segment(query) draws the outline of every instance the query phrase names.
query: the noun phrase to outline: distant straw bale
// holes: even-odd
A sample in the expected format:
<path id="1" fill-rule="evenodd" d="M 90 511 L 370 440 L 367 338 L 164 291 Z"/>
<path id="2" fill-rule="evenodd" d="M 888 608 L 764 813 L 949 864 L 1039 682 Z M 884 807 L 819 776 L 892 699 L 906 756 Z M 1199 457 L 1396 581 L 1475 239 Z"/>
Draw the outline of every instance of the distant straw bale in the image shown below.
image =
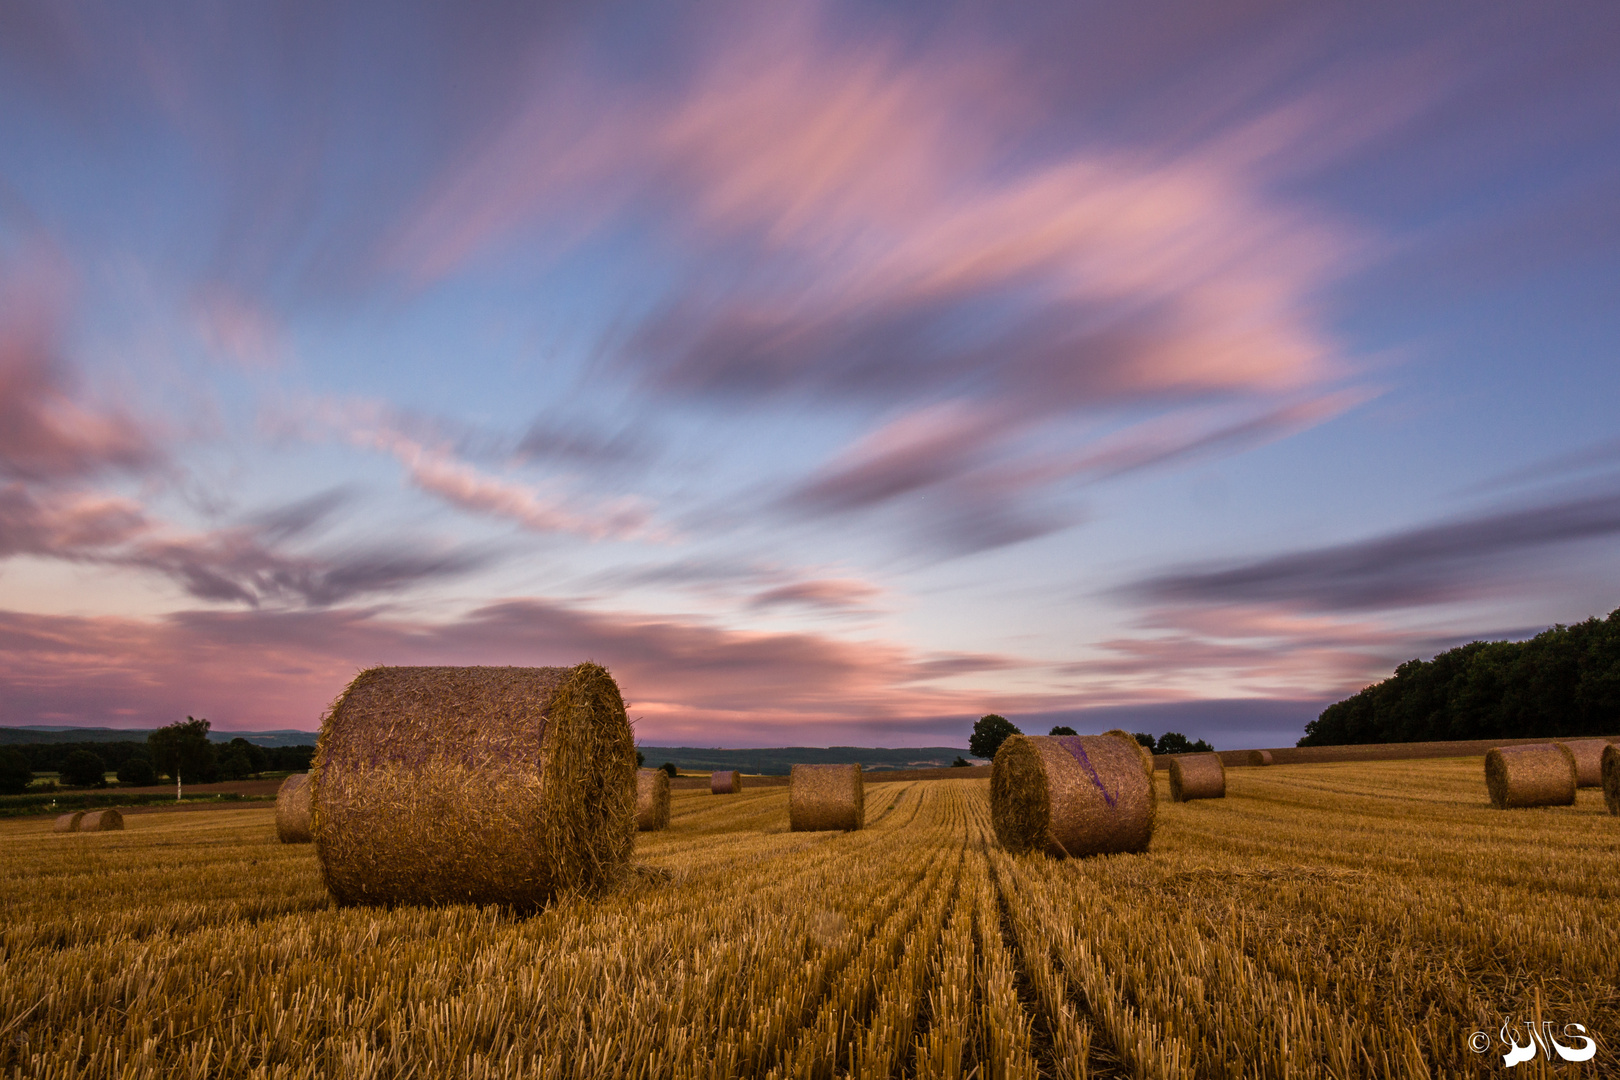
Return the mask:
<path id="1" fill-rule="evenodd" d="M 562 890 L 590 889 L 619 880 L 626 874 L 635 830 L 635 747 L 619 689 L 607 670 L 587 662 L 571 668 L 461 667 L 380 667 L 361 672 L 327 711 L 310 775 L 313 836 L 326 885 L 339 904 L 496 903 L 531 911 Z"/>
<path id="2" fill-rule="evenodd" d="M 1251 766 L 1269 766 L 1274 763 L 1273 756 L 1269 750 L 1250 750 L 1248 753 L 1248 764 Z"/>
<path id="3" fill-rule="evenodd" d="M 1112 729 L 1103 734 L 1124 740 L 1141 758 L 1145 772 L 1151 783 L 1153 777 L 1154 767 L 1153 752 L 1137 740 L 1133 734 L 1122 729 Z"/>
<path id="4" fill-rule="evenodd" d="M 1609 744 L 1602 753 L 1601 763 L 1604 797 L 1610 815 L 1620 815 L 1620 745 Z"/>
<path id="5" fill-rule="evenodd" d="M 62 814 L 55 819 L 53 831 L 63 833 L 79 831 L 81 822 L 85 815 L 85 811 L 74 811 L 74 812 Z"/>
<path id="6" fill-rule="evenodd" d="M 1171 756 L 1169 768 L 1171 796 L 1175 802 L 1185 802 L 1197 799 L 1219 799 L 1225 796 L 1225 780 L 1224 767 L 1217 753 L 1191 753 Z"/>
<path id="7" fill-rule="evenodd" d="M 278 790 L 276 802 L 276 828 L 278 840 L 282 843 L 310 843 L 313 839 L 311 828 L 311 791 L 308 774 L 296 774 L 286 778 Z"/>
<path id="8" fill-rule="evenodd" d="M 1605 739 L 1577 739 L 1557 741 L 1553 744 L 1567 749 L 1575 761 L 1578 787 L 1600 787 L 1603 781 L 1602 774 L 1602 758 L 1605 747 L 1611 743 Z"/>
<path id="9" fill-rule="evenodd" d="M 857 764 L 796 764 L 792 766 L 789 785 L 790 831 L 858 830 L 864 826 L 864 792 L 862 767 Z"/>
<path id="10" fill-rule="evenodd" d="M 1151 841 L 1156 815 L 1156 792 L 1150 776 L 1143 771 L 1140 755 L 1115 736 L 1016 736 L 1005 740 L 993 760 L 991 782 L 992 821 L 999 843 L 1013 853 L 1040 851 L 1056 857 L 1145 851 Z"/>
<path id="11" fill-rule="evenodd" d="M 1490 749 L 1485 758 L 1486 781 L 1492 804 L 1501 809 L 1574 804 L 1576 796 L 1576 760 L 1567 748 L 1554 744 L 1531 744 Z"/>
<path id="12" fill-rule="evenodd" d="M 636 815 L 637 828 L 641 831 L 658 831 L 667 828 L 670 817 L 670 778 L 666 770 L 641 768 L 637 770 Z"/>
<path id="13" fill-rule="evenodd" d="M 121 813 L 116 808 L 84 813 L 75 831 L 84 832 L 123 831 L 125 826 Z"/>
<path id="14" fill-rule="evenodd" d="M 721 771 L 711 773 L 711 794 L 726 794 L 739 793 L 742 787 L 740 771 Z"/>

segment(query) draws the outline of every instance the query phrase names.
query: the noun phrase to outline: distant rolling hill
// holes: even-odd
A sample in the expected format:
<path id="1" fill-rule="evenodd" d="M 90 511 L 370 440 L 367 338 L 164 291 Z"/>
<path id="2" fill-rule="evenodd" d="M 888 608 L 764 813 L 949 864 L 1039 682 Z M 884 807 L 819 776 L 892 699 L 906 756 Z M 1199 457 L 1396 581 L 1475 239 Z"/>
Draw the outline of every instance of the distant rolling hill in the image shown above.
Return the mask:
<path id="1" fill-rule="evenodd" d="M 858 763 L 867 771 L 900 769 L 950 767 L 959 755 L 976 764 L 983 764 L 971 757 L 966 749 L 949 747 L 884 748 L 842 747 L 793 747 L 750 749 L 727 749 L 641 745 L 637 748 L 642 752 L 648 767 L 657 767 L 668 761 L 681 770 L 729 770 L 768 775 L 787 775 L 793 764 Z"/>
<path id="2" fill-rule="evenodd" d="M 16 727 L 0 727 L 0 745 L 96 742 L 144 742 L 152 729 L 135 729 L 52 726 L 20 726 Z M 291 729 L 278 729 L 267 731 L 210 731 L 210 739 L 216 742 L 226 742 L 238 737 L 260 746 L 281 746 L 314 745 L 318 733 Z"/>

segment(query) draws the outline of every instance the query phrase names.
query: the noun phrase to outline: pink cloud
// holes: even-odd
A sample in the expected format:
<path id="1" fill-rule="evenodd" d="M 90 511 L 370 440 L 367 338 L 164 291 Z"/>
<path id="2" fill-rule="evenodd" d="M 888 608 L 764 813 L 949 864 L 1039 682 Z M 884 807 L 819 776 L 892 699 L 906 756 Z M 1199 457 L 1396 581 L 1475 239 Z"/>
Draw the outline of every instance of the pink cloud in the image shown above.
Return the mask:
<path id="1" fill-rule="evenodd" d="M 769 745 L 790 741 L 833 741 L 860 730 L 900 741 L 933 740 L 944 716 L 963 739 L 973 719 L 993 706 L 1054 707 L 1058 699 L 938 687 L 934 680 L 1019 666 L 1004 656 L 922 656 L 894 643 L 806 634 L 733 631 L 685 620 L 582 611 L 543 601 L 514 600 L 484 608 L 445 624 L 392 619 L 371 611 L 184 613 L 157 620 L 0 614 L 0 689 L 8 703 L 8 722 L 156 724 L 187 714 L 208 716 L 219 728 L 315 727 L 323 708 L 360 667 L 380 663 L 568 664 L 589 658 L 610 666 L 629 700 L 642 740 Z"/>
<path id="2" fill-rule="evenodd" d="M 824 578 L 789 583 L 762 591 L 754 596 L 752 603 L 754 607 L 799 606 L 837 611 L 867 609 L 882 595 L 882 590 L 863 581 L 845 578 L 831 579 Z"/>

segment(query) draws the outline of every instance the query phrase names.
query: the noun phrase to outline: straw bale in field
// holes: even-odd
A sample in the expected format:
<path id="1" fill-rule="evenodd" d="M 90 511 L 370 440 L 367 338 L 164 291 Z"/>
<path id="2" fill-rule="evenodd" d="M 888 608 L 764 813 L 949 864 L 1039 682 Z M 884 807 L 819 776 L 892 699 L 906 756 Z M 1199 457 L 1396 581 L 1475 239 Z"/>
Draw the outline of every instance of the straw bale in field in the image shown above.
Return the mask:
<path id="1" fill-rule="evenodd" d="M 1574 804 L 1576 795 L 1576 760 L 1567 748 L 1554 744 L 1531 744 L 1490 749 L 1485 758 L 1486 781 L 1492 803 L 1499 809 Z"/>
<path id="2" fill-rule="evenodd" d="M 278 840 L 282 843 L 308 843 L 312 841 L 311 822 L 311 791 L 308 774 L 296 774 L 286 778 L 278 790 L 276 802 L 276 828 Z"/>
<path id="3" fill-rule="evenodd" d="M 1217 799 L 1225 797 L 1225 780 L 1224 767 L 1218 753 L 1203 753 L 1179 754 L 1171 757 L 1169 768 L 1171 796 L 1175 802 L 1185 802 L 1197 799 Z"/>
<path id="4" fill-rule="evenodd" d="M 993 760 L 991 782 L 992 822 L 999 842 L 1011 852 L 1043 851 L 1056 857 L 1146 851 L 1152 836 L 1156 813 L 1156 792 L 1149 775 L 1143 771 L 1140 755 L 1115 736 L 1015 736 L 1004 741 Z"/>
<path id="5" fill-rule="evenodd" d="M 1601 764 L 1604 798 L 1610 815 L 1620 815 L 1620 745 L 1610 744 L 1604 748 L 1601 759 Z"/>
<path id="6" fill-rule="evenodd" d="M 1251 766 L 1269 766 L 1274 763 L 1273 756 L 1269 750 L 1250 750 L 1248 753 L 1248 764 Z"/>
<path id="7" fill-rule="evenodd" d="M 1578 787 L 1598 787 L 1602 785 L 1602 756 L 1605 748 L 1610 742 L 1605 739 L 1574 739 L 1555 742 L 1569 751 L 1575 762 Z"/>
<path id="8" fill-rule="evenodd" d="M 728 794 L 740 792 L 741 788 L 741 773 L 734 770 L 715 772 L 711 773 L 711 794 Z"/>
<path id="9" fill-rule="evenodd" d="M 1122 739 L 1141 757 L 1145 772 L 1151 783 L 1154 770 L 1154 763 L 1153 752 L 1137 740 L 1134 735 L 1121 729 L 1111 729 L 1103 734 Z"/>
<path id="10" fill-rule="evenodd" d="M 70 813 L 62 814 L 55 819 L 53 831 L 58 832 L 75 832 L 79 830 L 81 822 L 85 815 L 85 811 L 75 811 Z"/>
<path id="11" fill-rule="evenodd" d="M 326 885 L 339 904 L 496 903 L 531 910 L 562 890 L 595 888 L 621 879 L 626 871 L 635 833 L 635 748 L 619 688 L 605 668 L 587 662 L 571 668 L 463 667 L 378 667 L 361 672 L 334 702 L 324 718 L 312 770 L 312 832 Z"/>
<path id="12" fill-rule="evenodd" d="M 121 813 L 116 808 L 84 813 L 75 831 L 81 832 L 123 831 L 124 823 Z"/>
<path id="13" fill-rule="evenodd" d="M 637 772 L 636 809 L 637 828 L 641 831 L 658 831 L 667 827 L 670 819 L 670 779 L 666 770 L 641 768 Z"/>
<path id="14" fill-rule="evenodd" d="M 789 785 L 790 831 L 858 830 L 864 826 L 864 793 L 862 767 L 857 764 L 796 764 L 792 766 Z"/>

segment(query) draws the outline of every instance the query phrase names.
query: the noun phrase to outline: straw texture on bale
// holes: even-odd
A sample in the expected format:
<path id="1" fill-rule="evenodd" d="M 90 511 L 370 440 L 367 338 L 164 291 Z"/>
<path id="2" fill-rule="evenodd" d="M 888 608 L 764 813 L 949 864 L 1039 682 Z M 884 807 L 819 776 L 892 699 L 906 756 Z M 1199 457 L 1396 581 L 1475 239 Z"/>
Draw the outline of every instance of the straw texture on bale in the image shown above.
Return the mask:
<path id="1" fill-rule="evenodd" d="M 327 888 L 340 904 L 492 903 L 533 910 L 561 890 L 590 889 L 620 879 L 626 871 L 635 831 L 635 748 L 619 688 L 605 668 L 587 662 L 571 668 L 463 667 L 378 667 L 361 672 L 330 707 L 323 721 L 310 778 L 314 842 Z"/>
<path id="2" fill-rule="evenodd" d="M 1197 799 L 1219 799 L 1225 796 L 1225 780 L 1224 767 L 1218 754 L 1212 752 L 1172 755 L 1169 767 L 1171 798 L 1177 802 L 1185 802 Z"/>
<path id="3" fill-rule="evenodd" d="M 1492 804 L 1501 809 L 1574 804 L 1576 796 L 1576 768 L 1574 756 L 1564 747 L 1554 744 L 1532 744 L 1518 746 L 1492 748 L 1485 757 L 1486 781 Z"/>
<path id="4" fill-rule="evenodd" d="M 728 794 L 741 792 L 741 774 L 737 771 L 723 771 L 711 773 L 711 794 Z"/>
<path id="5" fill-rule="evenodd" d="M 1603 749 L 1601 762 L 1603 789 L 1606 804 L 1610 815 L 1620 815 L 1620 745 L 1610 744 Z"/>
<path id="6" fill-rule="evenodd" d="M 1269 766 L 1274 763 L 1272 753 L 1268 750 L 1250 750 L 1248 754 L 1248 764 L 1251 766 Z"/>
<path id="7" fill-rule="evenodd" d="M 1122 739 L 1141 757 L 1144 770 L 1150 782 L 1152 781 L 1154 769 L 1154 761 L 1153 752 L 1137 740 L 1134 735 L 1121 729 L 1112 729 L 1103 734 Z"/>
<path id="8" fill-rule="evenodd" d="M 636 804 L 636 820 L 638 831 L 658 831 L 667 827 L 670 819 L 670 794 L 669 775 L 662 769 L 652 769 L 642 768 L 637 771 Z"/>
<path id="9" fill-rule="evenodd" d="M 86 813 L 79 822 L 76 832 L 123 831 L 124 823 L 121 813 L 114 808 Z"/>
<path id="10" fill-rule="evenodd" d="M 1145 851 L 1151 841 L 1156 815 L 1156 793 L 1152 781 L 1143 771 L 1140 755 L 1114 736 L 1014 736 L 1004 741 L 993 760 L 991 780 L 992 823 L 1001 846 L 1015 853 L 1042 851 L 1049 855 L 1078 857 L 1097 854 Z"/>
<path id="11" fill-rule="evenodd" d="M 74 832 L 78 831 L 82 820 L 85 815 L 85 811 L 76 811 L 58 816 L 54 821 L 53 832 Z"/>
<path id="12" fill-rule="evenodd" d="M 790 831 L 858 830 L 864 826 L 864 792 L 862 768 L 857 764 L 796 764 L 792 766 L 789 785 Z"/>
<path id="13" fill-rule="evenodd" d="M 1569 751 L 1575 762 L 1578 787 L 1598 787 L 1602 785 L 1602 758 L 1605 747 L 1610 744 L 1606 739 L 1578 739 L 1558 741 L 1554 744 L 1562 747 Z"/>
<path id="14" fill-rule="evenodd" d="M 279 788 L 276 801 L 276 828 L 278 840 L 282 843 L 308 843 L 313 841 L 310 818 L 311 810 L 311 791 L 308 774 L 295 774 L 287 778 Z"/>

